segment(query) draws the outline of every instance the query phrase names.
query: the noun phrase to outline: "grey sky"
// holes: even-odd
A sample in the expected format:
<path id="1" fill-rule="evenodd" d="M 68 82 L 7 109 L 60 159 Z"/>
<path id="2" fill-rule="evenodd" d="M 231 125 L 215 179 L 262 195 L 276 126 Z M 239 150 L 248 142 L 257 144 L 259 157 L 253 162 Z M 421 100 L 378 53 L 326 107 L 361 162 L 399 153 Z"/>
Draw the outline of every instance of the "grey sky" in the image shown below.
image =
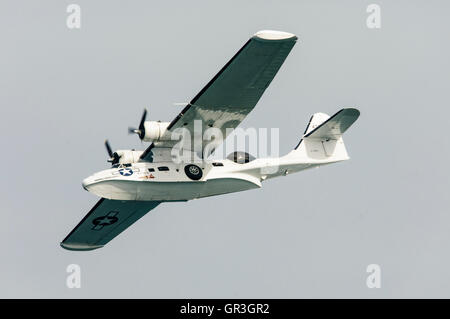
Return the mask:
<path id="1" fill-rule="evenodd" d="M 0 226 L 0 297 L 138 297 L 161 298 L 238 297 L 293 298 L 310 297 L 450 297 L 450 258 L 449 171 L 450 153 L 446 136 L 450 116 L 448 94 L 450 86 L 448 1 L 244 1 L 158 1 L 7 1 L 0 2 L 0 77 L 1 135 L 3 177 L 0 183 L 3 208 Z M 300 39 L 254 111 L 244 120 L 242 127 L 280 127 L 281 154 L 294 148 L 314 112 L 333 113 L 345 106 L 360 108 L 362 116 L 343 138 L 352 160 L 265 182 L 262 189 L 187 202 L 162 204 L 102 249 L 85 253 L 65 251 L 58 244 L 98 200 L 80 187 L 83 178 L 108 166 L 102 140 L 109 138 L 113 148 L 144 148 L 136 137 L 126 135 L 127 126 L 137 124 L 143 108 L 148 106 L 151 119 L 170 121 L 181 109 L 172 103 L 189 101 L 255 32 L 264 28 L 294 32 Z M 77 2 L 82 8 L 82 26 L 79 31 L 66 28 L 66 6 Z M 382 28 L 377 31 L 366 28 L 366 6 L 372 2 L 381 5 Z M 82 289 L 68 289 L 65 284 L 67 264 L 80 264 L 82 272 Z M 365 268 L 374 262 L 382 268 L 382 289 L 367 289 Z"/>

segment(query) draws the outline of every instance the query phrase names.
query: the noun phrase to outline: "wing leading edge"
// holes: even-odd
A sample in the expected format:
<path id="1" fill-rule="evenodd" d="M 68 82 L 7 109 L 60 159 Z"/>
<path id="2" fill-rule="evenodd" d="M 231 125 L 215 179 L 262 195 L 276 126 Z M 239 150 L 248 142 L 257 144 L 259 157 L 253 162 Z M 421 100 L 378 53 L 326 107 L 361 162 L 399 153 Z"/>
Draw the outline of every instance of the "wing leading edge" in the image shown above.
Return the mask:
<path id="1" fill-rule="evenodd" d="M 168 130 L 172 131 L 178 128 L 187 128 L 194 138 L 194 120 L 201 120 L 203 130 L 212 127 L 220 129 L 224 139 L 232 131 L 227 129 L 235 129 L 255 106 L 273 79 L 298 39 L 294 34 L 277 31 L 260 31 L 254 35 L 192 100 L 168 126 Z M 141 160 L 153 161 L 154 148 L 172 148 L 173 142 L 153 142 L 141 156 Z M 188 146 L 194 145 L 191 141 Z"/>
<path id="2" fill-rule="evenodd" d="M 111 200 L 103 198 L 99 201 L 82 220 L 67 236 L 61 243 L 62 247 L 69 250 L 74 250 L 83 251 L 96 249 L 102 247 L 151 210 L 162 202 L 156 201 L 129 201 Z"/>

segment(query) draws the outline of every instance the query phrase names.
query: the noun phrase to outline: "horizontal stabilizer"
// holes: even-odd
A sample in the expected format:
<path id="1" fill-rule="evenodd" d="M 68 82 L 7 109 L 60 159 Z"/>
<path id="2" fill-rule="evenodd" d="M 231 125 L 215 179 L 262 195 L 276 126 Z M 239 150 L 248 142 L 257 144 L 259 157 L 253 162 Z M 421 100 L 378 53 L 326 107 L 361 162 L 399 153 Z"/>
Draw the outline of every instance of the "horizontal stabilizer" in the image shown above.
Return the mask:
<path id="1" fill-rule="evenodd" d="M 329 118 L 320 125 L 306 134 L 303 138 L 307 139 L 336 140 L 340 138 L 345 131 L 358 119 L 360 113 L 357 109 L 353 108 L 346 108 L 341 110 Z"/>

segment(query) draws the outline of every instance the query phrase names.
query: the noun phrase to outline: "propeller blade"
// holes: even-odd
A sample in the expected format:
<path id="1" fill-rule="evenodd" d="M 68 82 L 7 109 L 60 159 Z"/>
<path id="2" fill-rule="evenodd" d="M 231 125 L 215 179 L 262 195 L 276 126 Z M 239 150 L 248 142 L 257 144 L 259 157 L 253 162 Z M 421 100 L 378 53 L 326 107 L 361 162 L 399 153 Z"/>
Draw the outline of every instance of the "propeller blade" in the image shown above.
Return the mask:
<path id="1" fill-rule="evenodd" d="M 145 128 L 144 124 L 146 120 L 147 114 L 147 109 L 144 109 L 138 128 L 130 127 L 128 129 L 128 133 L 131 134 L 137 134 L 141 140 L 142 141 L 145 135 Z"/>
<path id="2" fill-rule="evenodd" d="M 113 156 L 113 152 L 107 139 L 105 141 L 105 146 L 107 150 L 107 152 L 110 157 L 111 158 L 115 157 Z"/>
<path id="3" fill-rule="evenodd" d="M 141 120 L 139 125 L 139 129 L 140 131 L 144 131 L 144 123 L 146 119 L 147 113 L 147 109 L 144 109 L 143 116 L 142 114 Z"/>
<path id="4" fill-rule="evenodd" d="M 120 157 L 116 152 L 113 152 L 108 140 L 106 138 L 105 142 L 105 146 L 107 150 L 109 157 L 107 161 L 113 164 L 117 163 L 119 161 Z"/>

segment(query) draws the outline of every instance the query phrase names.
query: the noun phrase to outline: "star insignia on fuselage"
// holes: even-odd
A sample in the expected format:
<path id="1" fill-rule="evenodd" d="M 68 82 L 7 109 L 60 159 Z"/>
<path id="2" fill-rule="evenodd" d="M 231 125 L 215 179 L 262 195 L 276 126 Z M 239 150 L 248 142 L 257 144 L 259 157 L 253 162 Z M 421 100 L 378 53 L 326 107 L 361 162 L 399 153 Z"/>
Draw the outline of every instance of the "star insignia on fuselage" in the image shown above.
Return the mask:
<path id="1" fill-rule="evenodd" d="M 128 168 L 123 168 L 119 170 L 120 175 L 125 176 L 131 176 L 133 173 L 132 169 Z"/>

